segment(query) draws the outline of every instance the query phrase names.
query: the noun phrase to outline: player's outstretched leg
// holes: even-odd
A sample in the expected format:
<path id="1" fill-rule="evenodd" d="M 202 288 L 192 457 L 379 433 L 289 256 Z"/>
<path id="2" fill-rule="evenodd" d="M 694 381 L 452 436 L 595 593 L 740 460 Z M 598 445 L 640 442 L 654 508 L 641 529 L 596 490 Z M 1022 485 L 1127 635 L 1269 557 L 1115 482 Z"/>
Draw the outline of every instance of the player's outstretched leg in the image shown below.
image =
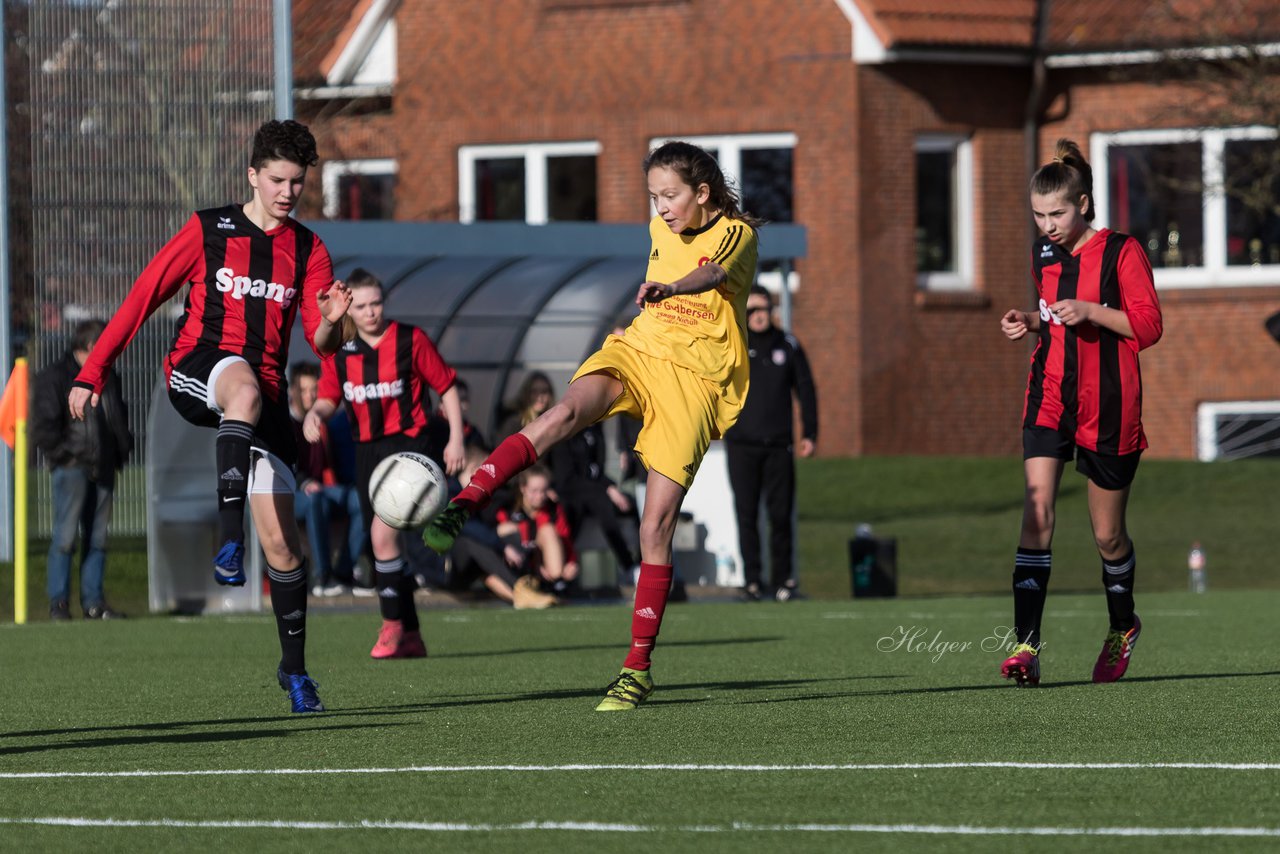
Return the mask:
<path id="1" fill-rule="evenodd" d="M 523 433 L 516 433 L 504 440 L 482 463 L 467 486 L 424 529 L 423 542 L 437 554 L 443 554 L 451 548 L 466 521 L 475 513 L 487 506 L 495 490 L 536 461 L 537 453 L 532 443 Z"/>

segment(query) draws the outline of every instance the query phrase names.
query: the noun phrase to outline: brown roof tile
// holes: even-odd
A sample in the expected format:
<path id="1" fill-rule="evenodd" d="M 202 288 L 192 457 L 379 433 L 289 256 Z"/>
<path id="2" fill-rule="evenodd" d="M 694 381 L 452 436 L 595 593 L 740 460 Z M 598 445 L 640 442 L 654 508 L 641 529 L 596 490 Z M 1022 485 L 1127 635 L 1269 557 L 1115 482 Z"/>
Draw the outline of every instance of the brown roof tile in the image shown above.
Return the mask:
<path id="1" fill-rule="evenodd" d="M 887 47 L 901 47 L 911 45 L 938 47 L 1006 47 L 1027 49 L 1032 46 L 1036 0 L 956 0 L 950 3 L 943 0 L 857 0 L 860 8 Z"/>
<path id="2" fill-rule="evenodd" d="M 359 6 L 367 5 L 367 0 L 293 0 L 292 14 L 295 85 L 323 85 L 326 75 L 322 67 L 330 53 L 336 56 L 341 47 L 354 29 L 353 16 Z"/>
<path id="3" fill-rule="evenodd" d="M 1047 47 L 1050 52 L 1066 52 L 1230 44 L 1237 41 L 1260 42 L 1280 40 L 1280 2 L 1276 0 L 1060 0 L 1049 4 Z M 925 47 L 1030 49 L 1033 45 L 1038 0 L 855 0 L 882 42 L 889 48 Z"/>

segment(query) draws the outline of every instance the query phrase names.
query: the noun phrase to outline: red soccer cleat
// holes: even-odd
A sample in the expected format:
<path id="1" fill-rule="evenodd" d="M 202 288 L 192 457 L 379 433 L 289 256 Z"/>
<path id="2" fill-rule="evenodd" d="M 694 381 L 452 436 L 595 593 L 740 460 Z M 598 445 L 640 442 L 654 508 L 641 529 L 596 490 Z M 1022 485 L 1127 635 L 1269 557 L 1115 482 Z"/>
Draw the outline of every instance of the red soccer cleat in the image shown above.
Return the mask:
<path id="1" fill-rule="evenodd" d="M 424 640 L 418 630 L 403 633 L 396 651 L 395 658 L 427 658 L 427 650 Z"/>
<path id="2" fill-rule="evenodd" d="M 1115 630 L 1109 631 L 1093 671 L 1092 682 L 1097 683 L 1110 683 L 1119 680 L 1126 672 L 1132 652 L 1138 640 L 1141 630 L 1141 622 L 1135 613 L 1133 627 L 1125 632 Z"/>
<path id="3" fill-rule="evenodd" d="M 1016 687 L 1037 687 L 1040 680 L 1040 669 L 1037 649 L 1031 645 L 1023 643 L 1015 647 L 1013 654 L 1002 662 L 1001 669 L 1001 674 L 1003 678 L 1016 680 Z"/>

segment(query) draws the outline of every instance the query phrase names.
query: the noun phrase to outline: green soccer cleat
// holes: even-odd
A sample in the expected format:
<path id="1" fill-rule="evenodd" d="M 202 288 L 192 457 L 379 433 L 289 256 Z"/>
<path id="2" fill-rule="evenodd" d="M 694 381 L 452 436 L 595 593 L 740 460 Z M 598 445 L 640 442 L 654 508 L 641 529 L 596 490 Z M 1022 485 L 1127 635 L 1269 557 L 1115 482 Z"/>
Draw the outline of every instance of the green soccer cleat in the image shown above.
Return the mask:
<path id="1" fill-rule="evenodd" d="M 438 554 L 444 554 L 450 550 L 463 527 L 470 517 L 467 510 L 455 503 L 450 503 L 446 508 L 428 523 L 423 532 L 423 541 L 426 546 Z"/>
<path id="2" fill-rule="evenodd" d="M 624 667 L 618 676 L 608 686 L 605 697 L 596 708 L 596 711 L 620 711 L 631 710 L 653 693 L 654 685 L 648 670 L 636 670 Z"/>

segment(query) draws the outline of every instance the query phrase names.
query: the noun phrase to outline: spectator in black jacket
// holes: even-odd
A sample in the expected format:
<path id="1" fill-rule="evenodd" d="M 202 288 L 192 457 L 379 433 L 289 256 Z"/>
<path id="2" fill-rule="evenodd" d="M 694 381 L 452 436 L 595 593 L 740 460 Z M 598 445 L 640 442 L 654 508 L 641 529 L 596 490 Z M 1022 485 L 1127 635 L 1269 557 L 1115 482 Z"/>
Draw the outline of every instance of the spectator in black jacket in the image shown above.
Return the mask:
<path id="1" fill-rule="evenodd" d="M 762 575 L 760 533 L 757 521 L 762 492 L 769 522 L 770 573 L 776 599 L 786 601 L 794 595 L 797 586 L 793 564 L 793 514 L 795 494 L 794 454 L 809 458 L 815 452 L 818 426 L 816 391 L 805 354 L 796 339 L 773 325 L 771 292 L 755 284 L 748 297 L 747 314 L 750 385 L 745 405 L 735 426 L 724 437 L 731 486 L 733 490 L 745 579 L 744 597 L 749 600 L 761 599 Z M 793 434 L 793 396 L 800 406 L 802 436 L 797 447 Z"/>
<path id="2" fill-rule="evenodd" d="M 101 397 L 101 405 L 87 412 L 85 420 L 71 420 L 66 403 L 74 379 L 106 324 L 98 319 L 79 323 L 67 354 L 38 373 L 33 381 L 30 432 L 33 445 L 41 451 L 51 470 L 54 511 L 52 543 L 48 557 L 47 584 L 51 620 L 70 620 L 69 604 L 71 563 L 78 532 L 81 539 L 80 580 L 80 603 L 86 619 L 108 619 L 126 616 L 107 605 L 103 588 L 107 535 L 112 513 L 116 472 L 122 468 L 133 448 L 119 376 L 111 369 Z"/>

